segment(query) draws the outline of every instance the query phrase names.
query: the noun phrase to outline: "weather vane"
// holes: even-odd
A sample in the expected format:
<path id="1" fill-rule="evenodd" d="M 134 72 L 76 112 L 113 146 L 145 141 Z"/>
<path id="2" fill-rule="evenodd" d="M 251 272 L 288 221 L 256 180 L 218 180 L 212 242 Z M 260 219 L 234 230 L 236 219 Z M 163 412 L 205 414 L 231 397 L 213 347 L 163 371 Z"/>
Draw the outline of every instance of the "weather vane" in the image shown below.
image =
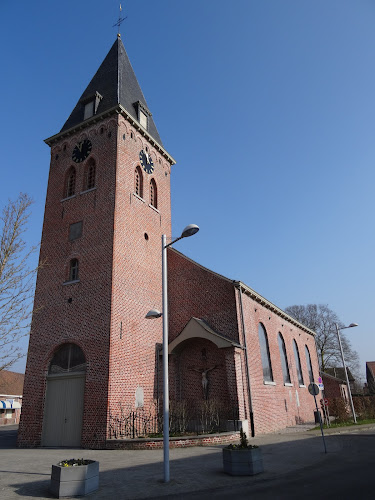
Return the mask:
<path id="1" fill-rule="evenodd" d="M 120 31 L 120 27 L 122 23 L 126 18 L 127 20 L 127 16 L 123 17 L 121 17 L 122 9 L 121 3 L 119 6 L 119 17 L 117 21 L 113 26 L 114 27 L 118 26 L 118 36 L 121 36 Z"/>

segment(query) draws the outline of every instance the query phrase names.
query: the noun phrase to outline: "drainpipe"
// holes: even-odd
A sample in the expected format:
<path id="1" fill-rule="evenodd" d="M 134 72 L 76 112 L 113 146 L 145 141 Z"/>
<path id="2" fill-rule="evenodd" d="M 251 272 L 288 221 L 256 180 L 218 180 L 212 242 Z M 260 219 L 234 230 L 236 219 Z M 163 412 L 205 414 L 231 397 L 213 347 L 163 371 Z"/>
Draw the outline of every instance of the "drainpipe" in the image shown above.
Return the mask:
<path id="1" fill-rule="evenodd" d="M 252 400 L 251 392 L 250 375 L 248 357 L 247 351 L 246 334 L 244 316 L 243 307 L 241 282 L 235 282 L 235 286 L 238 286 L 239 289 L 240 303 L 241 319 L 243 335 L 243 341 L 245 353 L 246 375 L 247 375 L 248 397 L 249 401 L 250 423 L 251 433 L 251 437 L 255 436 L 254 420 Z"/>

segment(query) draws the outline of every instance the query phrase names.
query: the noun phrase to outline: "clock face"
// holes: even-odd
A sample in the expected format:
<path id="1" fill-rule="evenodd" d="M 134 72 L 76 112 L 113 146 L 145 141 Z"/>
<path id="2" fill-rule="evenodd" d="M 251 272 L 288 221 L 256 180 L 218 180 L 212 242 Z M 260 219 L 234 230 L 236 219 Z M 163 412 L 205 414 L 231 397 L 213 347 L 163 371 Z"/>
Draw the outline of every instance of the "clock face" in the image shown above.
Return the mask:
<path id="1" fill-rule="evenodd" d="M 142 149 L 140 153 L 139 154 L 140 161 L 143 168 L 146 173 L 151 174 L 154 170 L 154 165 L 152 160 L 151 155 L 143 150 Z"/>
<path id="2" fill-rule="evenodd" d="M 90 153 L 92 148 L 92 144 L 90 140 L 86 139 L 82 141 L 77 143 L 73 150 L 72 157 L 73 161 L 77 163 L 79 163 L 83 161 L 88 157 Z"/>

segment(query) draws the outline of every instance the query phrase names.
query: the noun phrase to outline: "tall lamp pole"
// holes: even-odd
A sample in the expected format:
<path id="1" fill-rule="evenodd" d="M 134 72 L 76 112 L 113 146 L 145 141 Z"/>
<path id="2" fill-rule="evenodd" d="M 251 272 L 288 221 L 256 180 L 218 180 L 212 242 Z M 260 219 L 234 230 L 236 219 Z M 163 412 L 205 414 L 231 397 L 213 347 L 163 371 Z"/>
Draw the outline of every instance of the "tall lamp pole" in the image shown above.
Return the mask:
<path id="1" fill-rule="evenodd" d="M 351 408 L 353 416 L 354 421 L 355 425 L 357 423 L 355 411 L 352 398 L 351 390 L 349 382 L 348 374 L 347 369 L 345 362 L 344 356 L 343 349 L 340 336 L 340 329 L 338 324 L 336 322 L 336 329 L 341 353 L 342 361 L 344 369 L 346 380 Z M 355 323 L 351 323 L 351 324 L 345 327 L 341 327 L 341 331 L 343 329 L 350 328 L 358 326 L 359 325 Z"/>
<path id="2" fill-rule="evenodd" d="M 154 319 L 163 317 L 163 404 L 163 446 L 164 468 L 164 482 L 169 482 L 170 477 L 169 456 L 169 390 L 168 367 L 168 298 L 167 275 L 167 248 L 176 242 L 183 238 L 191 236 L 195 234 L 199 231 L 199 227 L 194 224 L 190 224 L 182 231 L 181 236 L 166 244 L 166 234 L 162 234 L 162 312 L 155 309 L 150 310 L 146 315 L 146 319 Z"/>

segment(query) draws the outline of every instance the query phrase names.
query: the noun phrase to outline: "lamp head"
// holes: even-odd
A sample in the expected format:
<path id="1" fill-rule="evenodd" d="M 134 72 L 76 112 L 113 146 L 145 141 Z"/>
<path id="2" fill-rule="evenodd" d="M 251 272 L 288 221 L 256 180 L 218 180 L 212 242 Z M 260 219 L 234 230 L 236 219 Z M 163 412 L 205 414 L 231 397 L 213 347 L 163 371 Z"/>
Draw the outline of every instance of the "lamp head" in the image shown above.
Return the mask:
<path id="1" fill-rule="evenodd" d="M 352 327 L 356 327 L 359 325 L 356 323 L 351 323 L 348 327 L 348 328 Z"/>
<path id="2" fill-rule="evenodd" d="M 161 317 L 162 315 L 163 314 L 159 311 L 155 309 L 151 309 L 146 315 L 145 318 L 148 319 L 156 319 Z"/>
<path id="3" fill-rule="evenodd" d="M 191 225 L 186 226 L 182 232 L 181 237 L 182 238 L 191 236 L 195 234 L 199 231 L 199 226 L 198 226 L 194 224 L 189 224 Z"/>

